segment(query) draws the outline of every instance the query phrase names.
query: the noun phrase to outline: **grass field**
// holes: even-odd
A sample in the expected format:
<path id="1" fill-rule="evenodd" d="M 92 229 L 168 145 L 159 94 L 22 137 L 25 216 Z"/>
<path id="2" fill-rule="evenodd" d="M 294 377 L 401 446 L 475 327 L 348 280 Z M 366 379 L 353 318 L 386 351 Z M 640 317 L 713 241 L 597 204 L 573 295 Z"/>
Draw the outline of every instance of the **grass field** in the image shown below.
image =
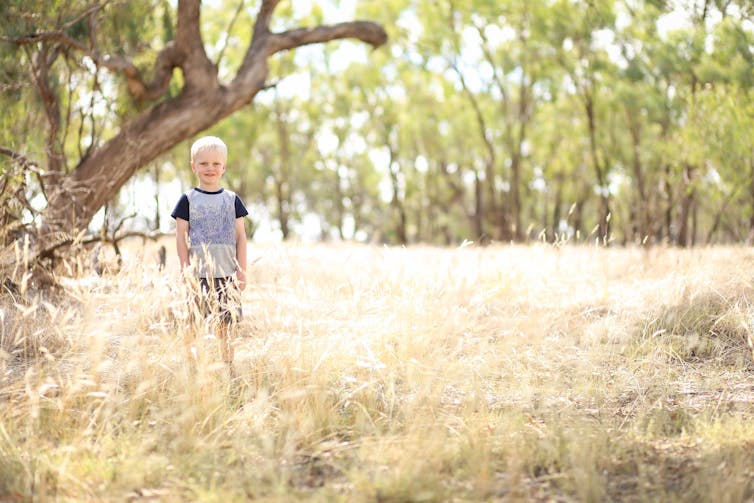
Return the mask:
<path id="1" fill-rule="evenodd" d="M 0 296 L 0 501 L 346 501 L 351 502 L 462 501 L 697 501 L 734 502 L 754 500 L 754 372 L 751 343 L 754 324 L 754 251 L 746 248 L 713 248 L 692 250 L 599 248 L 591 246 L 469 247 L 452 249 L 290 244 L 250 248 L 250 286 L 243 294 L 244 314 L 235 342 L 237 379 L 231 382 L 219 362 L 214 342 L 200 337 L 199 362 L 192 372 L 181 345 L 187 315 L 172 250 L 166 271 L 158 274 L 149 251 L 132 250 L 120 272 L 97 276 L 85 271 L 60 280 L 64 291 L 55 295 L 30 291 Z"/>

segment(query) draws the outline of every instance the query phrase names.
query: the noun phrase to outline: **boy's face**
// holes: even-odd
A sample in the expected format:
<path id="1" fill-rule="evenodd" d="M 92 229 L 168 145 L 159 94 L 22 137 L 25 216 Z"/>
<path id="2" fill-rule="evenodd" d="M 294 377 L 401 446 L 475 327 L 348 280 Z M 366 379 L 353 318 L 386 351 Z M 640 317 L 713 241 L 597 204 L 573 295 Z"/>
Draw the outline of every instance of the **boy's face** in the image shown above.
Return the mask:
<path id="1" fill-rule="evenodd" d="M 218 190 L 221 177 L 225 170 L 226 159 L 222 152 L 208 149 L 197 152 L 191 165 L 193 171 L 197 176 L 199 180 L 199 188 L 203 190 L 212 191 Z"/>

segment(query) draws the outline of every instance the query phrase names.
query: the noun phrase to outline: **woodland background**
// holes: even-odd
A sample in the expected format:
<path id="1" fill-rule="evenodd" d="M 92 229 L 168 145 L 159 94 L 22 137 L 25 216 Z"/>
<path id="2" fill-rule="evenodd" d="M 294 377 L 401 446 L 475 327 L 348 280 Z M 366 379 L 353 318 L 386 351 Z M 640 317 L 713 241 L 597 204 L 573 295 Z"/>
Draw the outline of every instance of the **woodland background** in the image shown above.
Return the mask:
<path id="1" fill-rule="evenodd" d="M 279 52 L 269 58 L 269 73 L 257 98 L 203 132 L 224 137 L 231 151 L 226 181 L 253 209 L 252 235 L 264 222 L 278 238 L 309 236 L 390 244 L 585 240 L 620 243 L 662 243 L 680 245 L 750 242 L 754 237 L 754 113 L 751 98 L 754 79 L 754 6 L 748 1 L 718 0 L 639 1 L 635 0 L 463 0 L 383 0 L 379 1 L 280 2 L 271 27 L 310 26 L 364 18 L 384 26 L 388 42 L 376 48 L 349 39 Z M 128 71 L 99 56 L 129 58 L 133 69 L 149 76 L 159 71 L 158 55 L 176 36 L 176 3 L 164 0 L 86 1 L 4 1 L 0 7 L 0 153 L 3 245 L 13 238 L 13 222 L 40 223 L 54 178 L 71 173 L 149 105 L 133 93 Z M 197 133 L 143 165 L 95 218 L 85 218 L 91 231 L 168 230 L 173 197 L 192 185 L 187 149 Z M 201 33 L 208 58 L 215 63 L 219 83 L 230 79 L 241 63 L 260 7 L 277 2 L 215 0 L 201 5 Z M 185 71 L 174 70 L 162 93 L 149 98 L 159 104 L 181 95 Z M 117 162 L 99 166 L 106 180 Z"/>

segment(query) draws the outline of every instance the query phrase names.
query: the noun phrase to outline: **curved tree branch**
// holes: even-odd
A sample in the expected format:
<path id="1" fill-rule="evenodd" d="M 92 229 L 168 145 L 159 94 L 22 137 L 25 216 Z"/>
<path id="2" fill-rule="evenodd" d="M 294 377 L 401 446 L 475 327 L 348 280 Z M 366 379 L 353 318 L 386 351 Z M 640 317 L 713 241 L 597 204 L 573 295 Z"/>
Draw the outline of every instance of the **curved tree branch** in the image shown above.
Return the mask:
<path id="1" fill-rule="evenodd" d="M 44 31 L 17 37 L 0 37 L 0 41 L 20 45 L 32 45 L 41 42 L 55 42 L 66 48 L 75 50 L 92 59 L 95 64 L 124 75 L 130 94 L 138 101 L 150 101 L 158 98 L 168 89 L 174 67 L 181 66 L 183 60 L 181 51 L 177 49 L 175 42 L 170 42 L 159 52 L 154 68 L 154 75 L 151 82 L 146 82 L 143 78 L 140 71 L 129 59 L 118 56 L 100 55 L 97 50 L 92 50 L 84 44 L 69 36 L 64 31 Z"/>
<path id="2" fill-rule="evenodd" d="M 116 56 L 108 56 L 101 58 L 93 58 L 96 63 L 112 71 L 119 72 L 125 76 L 130 94 L 138 101 L 152 101 L 163 95 L 168 88 L 173 74 L 173 69 L 181 66 L 183 60 L 182 53 L 171 40 L 159 53 L 154 66 L 153 77 L 150 82 L 145 82 L 138 68 L 128 59 Z"/>
<path id="3" fill-rule="evenodd" d="M 307 45 L 325 42 L 337 39 L 352 38 L 360 40 L 371 45 L 376 48 L 384 44 L 387 40 L 387 35 L 384 29 L 378 24 L 367 21 L 354 21 L 328 25 L 323 25 L 311 28 L 301 28 L 278 33 L 271 33 L 266 44 L 266 51 L 267 55 Z"/>
<path id="4" fill-rule="evenodd" d="M 204 91 L 217 88 L 219 84 L 217 78 L 217 66 L 208 58 L 201 35 L 200 22 L 201 0 L 178 0 L 177 21 L 175 43 L 183 59 L 180 66 L 183 70 L 185 81 L 185 85 L 188 90 L 197 89 Z"/>
<path id="5" fill-rule="evenodd" d="M 270 31 L 269 29 L 272 16 L 275 8 L 279 2 L 279 0 L 264 0 L 259 10 L 255 24 L 251 43 L 250 47 L 254 47 L 257 43 L 257 41 L 263 39 L 268 35 Z"/>
<path id="6" fill-rule="evenodd" d="M 49 128 L 46 141 L 46 151 L 49 170 L 53 172 L 62 172 L 65 165 L 65 155 L 59 141 L 59 133 L 61 124 L 60 107 L 60 102 L 57 95 L 50 82 L 49 75 L 49 70 L 61 52 L 58 47 L 51 48 L 44 47 L 35 55 L 28 55 L 31 66 L 30 76 L 41 98 Z"/>
<path id="7" fill-rule="evenodd" d="M 265 44 L 270 34 L 269 28 L 273 12 L 280 0 L 263 0 L 258 13 L 254 26 L 252 37 L 240 68 L 237 74 L 235 81 L 239 86 L 253 85 L 261 87 L 265 82 L 253 82 L 254 79 L 250 77 L 256 64 L 260 63 L 267 64 L 264 60 L 266 56 L 264 49 Z M 266 68 L 261 71 L 266 74 Z"/>
<path id="8" fill-rule="evenodd" d="M 233 16 L 225 31 L 225 35 L 222 46 L 218 54 L 215 64 L 218 68 L 224 56 L 224 54 L 228 46 L 228 43 L 231 37 L 232 30 L 242 11 L 244 6 L 244 0 L 241 0 L 238 4 Z"/>
<path id="9" fill-rule="evenodd" d="M 7 147 L 0 146 L 0 154 L 10 157 L 14 161 L 20 163 L 24 168 L 37 167 L 40 165 L 36 161 L 30 160 L 24 155 L 13 150 Z"/>

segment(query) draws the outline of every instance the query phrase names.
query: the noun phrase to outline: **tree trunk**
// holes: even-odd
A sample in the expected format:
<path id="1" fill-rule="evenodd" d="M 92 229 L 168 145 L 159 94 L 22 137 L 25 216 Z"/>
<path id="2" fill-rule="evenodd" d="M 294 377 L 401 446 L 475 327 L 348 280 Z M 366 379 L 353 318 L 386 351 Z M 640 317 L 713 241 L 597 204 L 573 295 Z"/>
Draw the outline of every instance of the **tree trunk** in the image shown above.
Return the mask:
<path id="1" fill-rule="evenodd" d="M 284 240 L 288 240 L 290 233 L 290 215 L 293 206 L 292 197 L 293 190 L 291 176 L 291 158 L 288 129 L 284 116 L 284 112 L 280 108 L 277 98 L 275 101 L 275 118 L 279 151 L 279 169 L 275 176 L 276 182 L 276 194 L 278 205 L 278 215 L 280 226 Z"/>
<path id="2" fill-rule="evenodd" d="M 497 237 L 502 240 L 507 240 L 508 234 L 506 227 L 505 210 L 499 202 L 497 195 L 495 166 L 497 162 L 495 146 L 490 136 L 489 130 L 480 105 L 476 97 L 467 85 L 464 75 L 456 64 L 451 64 L 458 77 L 463 89 L 473 108 L 480 135 L 487 154 L 485 161 L 485 179 L 483 184 L 477 173 L 475 173 L 475 182 L 486 186 L 487 202 L 482 208 L 490 213 L 497 232 Z M 488 240 L 491 236 L 485 236 L 482 240 Z M 479 196 L 477 201 L 481 202 Z"/>
<path id="3" fill-rule="evenodd" d="M 725 195 L 722 203 L 719 209 L 715 214 L 712 225 L 705 240 L 705 244 L 710 245 L 712 244 L 715 233 L 720 229 L 721 223 L 729 205 L 737 195 L 739 191 L 739 187 L 735 187 L 730 193 Z M 750 180 L 750 186 L 754 181 Z"/>
<path id="4" fill-rule="evenodd" d="M 558 238 L 558 234 L 560 225 L 562 208 L 563 203 L 562 198 L 564 179 L 563 173 L 558 172 L 555 177 L 555 195 L 553 203 L 552 226 L 549 237 L 548 236 L 550 242 L 556 242 Z"/>
<path id="5" fill-rule="evenodd" d="M 531 77 L 526 76 L 526 69 L 528 62 L 526 57 L 528 49 L 528 40 L 524 34 L 529 31 L 523 26 L 519 30 L 519 40 L 523 47 L 524 60 L 521 65 L 524 71 L 519 89 L 519 96 L 517 122 L 518 132 L 515 142 L 511 142 L 511 206 L 510 217 L 512 221 L 512 236 L 515 241 L 520 242 L 524 240 L 524 232 L 522 224 L 522 202 L 521 197 L 523 146 L 526 140 L 527 128 L 530 118 L 530 101 L 531 93 L 529 87 L 533 85 Z"/>
<path id="6" fill-rule="evenodd" d="M 480 243 L 485 244 L 489 243 L 490 237 L 485 233 L 484 220 L 484 209 L 482 181 L 477 170 L 474 170 L 474 212 L 473 216 L 474 230 L 477 239 Z"/>
<path id="7" fill-rule="evenodd" d="M 573 205 L 572 220 L 572 225 L 574 230 L 574 234 L 577 238 L 582 237 L 583 239 L 583 211 L 586 200 L 586 198 L 582 198 Z"/>
<path id="8" fill-rule="evenodd" d="M 636 229 L 637 236 L 633 236 L 633 241 L 643 242 L 650 234 L 649 206 L 644 171 L 641 159 L 641 127 L 639 121 L 629 109 L 628 116 L 630 126 L 629 130 L 631 138 L 632 154 L 631 162 L 633 178 L 637 193 L 637 197 L 635 203 L 635 216 L 632 227 Z"/>
<path id="9" fill-rule="evenodd" d="M 665 192 L 664 225 L 664 238 L 667 244 L 673 244 L 676 240 L 673 230 L 673 210 L 675 197 L 671 180 L 671 169 L 670 165 L 666 163 L 664 173 L 664 180 L 663 185 Z"/>
<path id="10" fill-rule="evenodd" d="M 153 230 L 160 231 L 161 225 L 160 197 L 160 166 L 155 163 L 153 171 L 155 187 L 154 199 L 155 207 L 155 214 L 154 225 Z"/>
<path id="11" fill-rule="evenodd" d="M 276 177 L 275 181 L 276 195 L 278 211 L 278 219 L 283 239 L 283 240 L 287 240 L 290 234 L 289 219 L 289 203 L 286 195 L 287 191 L 285 186 L 286 182 Z"/>
<path id="12" fill-rule="evenodd" d="M 509 91 L 506 85 L 506 79 L 501 68 L 489 46 L 489 41 L 482 26 L 476 25 L 476 31 L 482 41 L 481 48 L 486 60 L 492 69 L 492 75 L 493 81 L 500 94 L 500 111 L 504 121 L 505 139 L 505 144 L 511 154 L 510 191 L 510 203 L 509 208 L 505 208 L 501 201 L 499 210 L 494 211 L 499 239 L 505 240 L 523 241 L 524 237 L 522 222 L 522 199 L 521 194 L 523 146 L 526 139 L 527 126 L 531 117 L 530 110 L 530 104 L 531 90 L 534 84 L 534 79 L 529 76 L 528 67 L 528 35 L 529 29 L 528 16 L 525 16 L 517 27 L 518 40 L 521 45 L 523 57 L 520 68 L 522 72 L 519 88 L 519 98 L 517 111 L 515 115 L 511 113 L 512 105 Z M 513 134 L 517 127 L 519 134 Z M 493 191 L 492 198 L 497 197 Z"/>
<path id="13" fill-rule="evenodd" d="M 389 169 L 392 188 L 393 192 L 391 201 L 391 205 L 394 209 L 397 215 L 397 220 L 395 230 L 397 238 L 399 243 L 404 245 L 408 243 L 407 230 L 407 216 L 405 208 L 400 196 L 399 182 L 396 170 L 393 167 L 394 161 Z"/>
<path id="14" fill-rule="evenodd" d="M 475 188 L 474 207 L 471 211 L 467 206 L 466 193 L 462 179 L 463 168 L 459 165 L 456 173 L 457 179 L 450 173 L 447 161 L 443 160 L 438 163 L 439 172 L 445 182 L 451 191 L 451 195 L 447 200 L 446 206 L 438 208 L 440 212 L 447 211 L 450 207 L 458 206 L 466 217 L 472 226 L 474 235 L 474 239 L 479 239 L 483 231 L 483 224 L 478 215 L 481 215 L 481 202 L 476 198 L 482 196 L 476 192 L 479 182 L 478 177 L 475 170 Z M 451 233 L 446 222 L 442 227 L 447 234 L 446 241 L 448 245 L 452 240 Z M 442 200 L 436 203 L 443 205 Z"/>
<path id="15" fill-rule="evenodd" d="M 395 225 L 395 231 L 398 242 L 404 245 L 408 243 L 407 230 L 407 216 L 405 207 L 400 194 L 400 183 L 399 178 L 400 168 L 395 153 L 392 148 L 388 144 L 389 156 L 389 160 L 388 171 L 391 184 L 392 194 L 390 203 L 397 216 L 397 221 Z M 389 134 L 386 134 L 386 142 L 389 142 Z"/>
<path id="16" fill-rule="evenodd" d="M 519 138 L 514 152 L 511 159 L 511 206 L 510 211 L 511 227 L 510 231 L 512 239 L 519 243 L 524 240 L 521 214 L 522 213 L 521 190 L 521 175 L 522 145 L 523 139 Z M 525 124 L 520 124 L 522 136 L 525 130 Z"/>
<path id="17" fill-rule="evenodd" d="M 598 238 L 606 244 L 609 238 L 610 230 L 609 219 L 610 221 L 610 201 L 607 183 L 607 178 L 606 169 L 599 156 L 596 134 L 595 104 L 591 93 L 585 91 L 584 100 L 585 110 L 587 117 L 590 149 L 593 167 L 600 191 L 600 209 L 598 227 Z"/>
<path id="18" fill-rule="evenodd" d="M 693 184 L 694 168 L 687 164 L 684 168 L 684 196 L 681 202 L 681 207 L 678 219 L 678 232 L 676 242 L 677 246 L 686 247 L 692 245 L 691 228 L 691 220 L 695 197 L 695 192 Z"/>
<path id="19" fill-rule="evenodd" d="M 751 206 L 750 211 L 748 236 L 746 241 L 747 245 L 751 245 L 754 241 L 754 152 L 752 152 L 749 162 L 750 177 L 749 192 L 750 202 Z"/>
<path id="20" fill-rule="evenodd" d="M 339 171 L 339 162 L 337 162 L 334 172 L 333 183 L 333 191 L 334 195 L 333 197 L 336 215 L 338 234 L 341 240 L 345 240 L 345 228 L 344 230 L 345 220 L 344 195 L 343 193 L 341 177 Z"/>

